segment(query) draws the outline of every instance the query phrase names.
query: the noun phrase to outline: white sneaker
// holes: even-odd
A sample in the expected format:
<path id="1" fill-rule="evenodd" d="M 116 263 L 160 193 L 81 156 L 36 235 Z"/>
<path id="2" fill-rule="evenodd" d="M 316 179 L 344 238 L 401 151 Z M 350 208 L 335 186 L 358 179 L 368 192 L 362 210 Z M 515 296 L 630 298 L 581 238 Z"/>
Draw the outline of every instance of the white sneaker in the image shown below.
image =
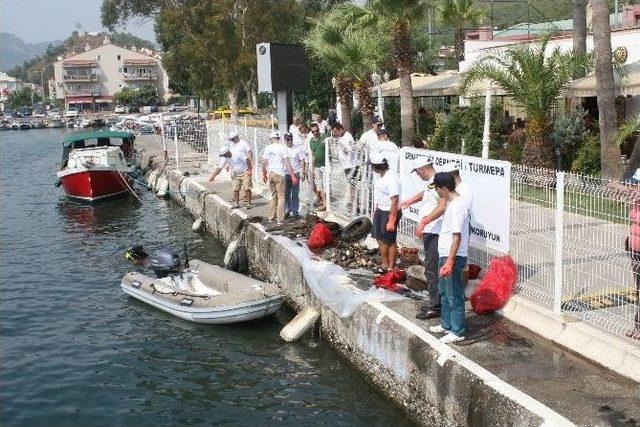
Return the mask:
<path id="1" fill-rule="evenodd" d="M 454 333 L 450 332 L 448 334 L 438 340 L 443 343 L 452 343 L 461 341 L 465 339 L 465 337 L 456 335 Z"/>
<path id="2" fill-rule="evenodd" d="M 440 325 L 435 325 L 437 326 L 431 326 L 429 327 L 429 331 L 434 333 L 438 333 L 449 332 Z"/>

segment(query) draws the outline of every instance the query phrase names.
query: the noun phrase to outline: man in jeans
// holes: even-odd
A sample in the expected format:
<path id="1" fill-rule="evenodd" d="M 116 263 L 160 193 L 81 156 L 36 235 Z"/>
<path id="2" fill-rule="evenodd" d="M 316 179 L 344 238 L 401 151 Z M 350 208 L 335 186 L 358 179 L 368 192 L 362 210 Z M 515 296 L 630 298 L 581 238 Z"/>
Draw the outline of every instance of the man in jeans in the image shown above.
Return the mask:
<path id="1" fill-rule="evenodd" d="M 262 166 L 263 176 L 263 182 L 268 183 L 270 191 L 271 197 L 269 204 L 268 220 L 272 222 L 276 220 L 278 225 L 283 224 L 285 213 L 285 174 L 289 173 L 293 185 L 298 185 L 298 180 L 293 170 L 290 162 L 289 153 L 285 145 L 281 143 L 279 131 L 272 131 L 270 139 L 271 143 L 265 149 L 262 156 L 263 162 Z"/>
<path id="2" fill-rule="evenodd" d="M 415 317 L 419 319 L 430 319 L 440 316 L 441 302 L 438 286 L 439 282 L 438 275 L 438 243 L 441 226 L 442 218 L 446 208 L 446 199 L 440 198 L 435 189 L 429 187 L 433 182 L 435 171 L 431 160 L 424 155 L 415 160 L 413 171 L 426 183 L 425 190 L 417 193 L 402 203 L 400 208 L 404 210 L 415 204 L 420 203 L 418 214 L 420 221 L 416 229 L 416 236 L 423 239 L 425 256 L 424 260 L 425 272 L 425 278 L 428 285 L 429 303 L 422 306 L 420 311 Z"/>
<path id="3" fill-rule="evenodd" d="M 440 325 L 430 327 L 430 331 L 436 333 L 447 332 L 439 341 L 446 343 L 458 342 L 464 339 L 466 322 L 465 315 L 465 301 L 463 277 L 463 270 L 467 263 L 469 232 L 469 213 L 465 200 L 455 191 L 456 183 L 451 173 L 442 172 L 436 174 L 430 187 L 435 188 L 439 196 L 447 201 L 446 209 L 442 220 L 441 229 L 438 241 L 439 267 L 439 290 L 442 304 Z"/>

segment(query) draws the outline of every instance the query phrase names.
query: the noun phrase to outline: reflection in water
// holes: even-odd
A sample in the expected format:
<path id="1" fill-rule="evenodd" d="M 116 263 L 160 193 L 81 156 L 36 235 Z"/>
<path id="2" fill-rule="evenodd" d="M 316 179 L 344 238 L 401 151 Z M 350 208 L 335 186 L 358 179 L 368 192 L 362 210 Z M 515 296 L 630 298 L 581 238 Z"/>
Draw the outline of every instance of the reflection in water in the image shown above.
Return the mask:
<path id="1" fill-rule="evenodd" d="M 135 222 L 139 216 L 135 213 L 141 207 L 136 199 L 127 195 L 123 195 L 112 199 L 98 202 L 93 204 L 85 203 L 64 197 L 57 203 L 57 208 L 66 219 L 67 223 L 64 228 L 66 232 L 75 233 L 81 233 L 93 235 L 108 233 L 122 226 L 121 222 L 125 222 L 127 226 L 134 227 L 136 226 Z"/>

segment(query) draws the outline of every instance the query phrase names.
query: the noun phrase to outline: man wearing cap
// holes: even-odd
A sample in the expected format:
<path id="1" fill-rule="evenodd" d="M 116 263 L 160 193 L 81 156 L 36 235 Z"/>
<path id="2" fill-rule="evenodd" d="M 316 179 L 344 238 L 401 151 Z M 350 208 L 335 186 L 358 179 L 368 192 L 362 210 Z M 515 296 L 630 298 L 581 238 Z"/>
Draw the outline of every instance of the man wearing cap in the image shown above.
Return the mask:
<path id="1" fill-rule="evenodd" d="M 220 150 L 220 157 L 222 157 L 219 167 L 210 176 L 209 181 L 213 181 L 223 168 L 229 167 L 232 181 L 233 197 L 232 201 L 234 209 L 239 208 L 239 199 L 240 191 L 244 192 L 247 203 L 246 208 L 251 210 L 252 206 L 251 202 L 252 198 L 251 190 L 252 188 L 252 170 L 253 156 L 251 148 L 246 141 L 240 140 L 236 132 L 233 131 L 229 133 L 229 145 L 224 145 Z"/>
<path id="2" fill-rule="evenodd" d="M 378 116 L 376 115 L 372 117 L 371 124 L 371 128 L 362 134 L 358 142 L 358 146 L 361 148 L 365 148 L 371 155 L 371 150 L 374 145 L 378 143 L 378 132 L 383 126 L 383 120 Z"/>
<path id="3" fill-rule="evenodd" d="M 305 164 L 306 158 L 306 151 L 303 146 L 294 144 L 292 134 L 288 132 L 284 134 L 284 138 L 289 158 L 294 174 L 285 176 L 285 217 L 290 217 L 294 219 L 298 219 L 300 182 L 306 180 L 306 168 Z M 295 174 L 296 182 L 294 185 L 293 179 Z"/>
<path id="4" fill-rule="evenodd" d="M 272 131 L 270 138 L 271 143 L 266 146 L 262 156 L 263 161 L 262 165 L 263 177 L 263 181 L 269 185 L 271 197 L 270 199 L 268 217 L 269 221 L 275 221 L 277 218 L 277 224 L 283 224 L 285 213 L 285 176 L 287 173 L 291 176 L 291 180 L 294 185 L 298 185 L 298 180 L 291 165 L 289 153 L 285 145 L 280 142 L 280 135 L 278 131 Z"/>
<path id="5" fill-rule="evenodd" d="M 415 160 L 413 171 L 427 184 L 425 190 L 417 193 L 402 203 L 400 209 L 404 210 L 417 203 L 421 203 L 418 212 L 420 220 L 416 230 L 416 235 L 422 238 L 425 252 L 424 260 L 425 272 L 425 277 L 428 287 L 430 304 L 424 304 L 415 318 L 422 319 L 428 319 L 440 316 L 441 304 L 440 295 L 438 287 L 438 265 L 439 261 L 438 248 L 438 240 L 441 227 L 442 217 L 446 208 L 446 199 L 440 197 L 434 188 L 430 188 L 434 178 L 435 172 L 431 159 L 425 156 L 421 156 Z"/>
<path id="6" fill-rule="evenodd" d="M 460 341 L 464 339 L 466 323 L 465 314 L 465 301 L 463 275 L 463 270 L 467 262 L 469 234 L 469 211 L 465 201 L 455 190 L 455 179 L 451 173 L 441 172 L 436 174 L 430 187 L 435 188 L 439 196 L 447 201 L 446 209 L 442 219 L 441 229 L 438 241 L 439 269 L 439 290 L 441 298 L 441 321 L 440 325 L 429 327 L 430 331 L 436 333 L 447 333 L 439 341 L 449 343 Z"/>

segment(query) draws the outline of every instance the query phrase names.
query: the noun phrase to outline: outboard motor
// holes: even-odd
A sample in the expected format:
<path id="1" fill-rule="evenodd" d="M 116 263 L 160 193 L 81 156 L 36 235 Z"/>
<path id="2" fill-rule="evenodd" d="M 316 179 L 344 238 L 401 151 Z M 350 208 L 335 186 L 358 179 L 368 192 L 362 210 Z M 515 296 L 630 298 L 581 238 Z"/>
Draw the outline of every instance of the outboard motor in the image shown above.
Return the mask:
<path id="1" fill-rule="evenodd" d="M 149 266 L 154 272 L 157 278 L 161 278 L 166 277 L 170 274 L 180 273 L 181 269 L 181 263 L 178 253 L 168 250 L 156 250 L 149 259 Z"/>

